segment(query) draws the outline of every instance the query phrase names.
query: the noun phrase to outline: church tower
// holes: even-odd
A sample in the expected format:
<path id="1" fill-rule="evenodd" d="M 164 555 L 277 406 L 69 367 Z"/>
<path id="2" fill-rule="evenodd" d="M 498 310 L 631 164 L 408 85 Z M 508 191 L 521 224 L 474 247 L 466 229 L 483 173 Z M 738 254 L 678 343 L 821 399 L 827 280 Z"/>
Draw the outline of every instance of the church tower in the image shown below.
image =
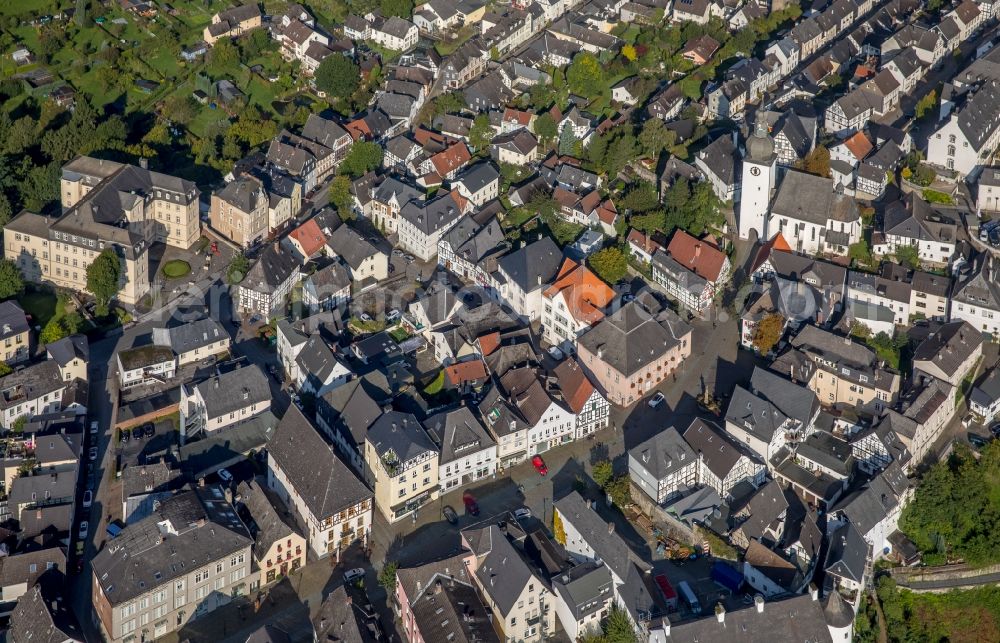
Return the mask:
<path id="1" fill-rule="evenodd" d="M 765 242 L 768 238 L 767 223 L 771 193 L 775 186 L 776 168 L 776 158 L 774 142 L 770 135 L 763 112 L 758 110 L 754 133 L 746 141 L 746 154 L 742 166 L 742 182 L 738 221 L 739 235 L 741 239 L 750 238 L 751 231 L 755 231 L 758 239 Z"/>

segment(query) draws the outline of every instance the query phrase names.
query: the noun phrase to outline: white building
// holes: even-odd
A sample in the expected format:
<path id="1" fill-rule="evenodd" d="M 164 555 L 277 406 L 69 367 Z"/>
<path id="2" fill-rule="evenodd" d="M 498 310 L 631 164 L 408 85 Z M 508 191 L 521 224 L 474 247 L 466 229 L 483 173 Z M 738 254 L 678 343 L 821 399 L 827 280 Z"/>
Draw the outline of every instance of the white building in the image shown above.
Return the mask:
<path id="1" fill-rule="evenodd" d="M 279 496 L 307 528 L 307 541 L 314 555 L 321 558 L 331 555 L 338 559 L 341 552 L 357 542 L 367 546 L 373 515 L 373 494 L 336 455 L 296 405 L 291 405 L 279 424 L 268 444 L 268 487 Z"/>
<path id="2" fill-rule="evenodd" d="M 439 459 L 439 484 L 442 493 L 457 487 L 466 485 L 495 475 L 498 466 L 497 445 L 485 428 L 467 407 L 463 406 L 456 409 L 443 411 L 430 416 L 424 421 L 424 425 L 432 439 L 438 444 L 441 451 Z"/>

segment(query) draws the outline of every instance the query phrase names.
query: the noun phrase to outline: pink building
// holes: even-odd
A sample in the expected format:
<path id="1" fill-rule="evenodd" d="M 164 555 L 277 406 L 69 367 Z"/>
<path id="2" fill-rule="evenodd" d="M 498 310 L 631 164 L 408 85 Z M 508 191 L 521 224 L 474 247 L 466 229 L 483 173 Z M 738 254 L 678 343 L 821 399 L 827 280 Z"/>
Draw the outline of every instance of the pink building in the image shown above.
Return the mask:
<path id="1" fill-rule="evenodd" d="M 601 388 L 610 403 L 620 406 L 627 406 L 642 398 L 674 371 L 691 353 L 691 327 L 670 310 L 666 309 L 654 315 L 649 312 L 637 302 L 633 301 L 607 317 L 578 339 L 577 348 L 579 361 Z"/>

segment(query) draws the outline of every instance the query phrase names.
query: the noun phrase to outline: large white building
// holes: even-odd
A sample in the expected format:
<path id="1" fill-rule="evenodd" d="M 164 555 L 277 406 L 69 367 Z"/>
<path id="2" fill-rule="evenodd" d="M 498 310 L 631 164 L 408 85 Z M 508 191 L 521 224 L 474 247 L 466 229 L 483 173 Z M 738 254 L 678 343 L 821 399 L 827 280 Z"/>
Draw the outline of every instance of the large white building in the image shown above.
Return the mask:
<path id="1" fill-rule="evenodd" d="M 757 239 L 763 241 L 769 238 L 767 220 L 772 192 L 775 186 L 777 157 L 773 140 L 768 131 L 766 121 L 762 111 L 757 119 L 754 134 L 748 138 L 746 145 L 747 154 L 743 161 L 742 174 L 742 184 L 738 219 L 739 235 L 740 239 L 749 239 L 753 233 Z"/>

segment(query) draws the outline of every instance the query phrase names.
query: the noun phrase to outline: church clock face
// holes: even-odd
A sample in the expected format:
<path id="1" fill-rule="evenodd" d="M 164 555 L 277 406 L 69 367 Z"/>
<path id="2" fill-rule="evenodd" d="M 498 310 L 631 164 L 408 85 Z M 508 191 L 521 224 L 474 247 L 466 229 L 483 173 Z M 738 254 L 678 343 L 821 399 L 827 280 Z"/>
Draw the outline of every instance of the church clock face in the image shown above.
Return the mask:
<path id="1" fill-rule="evenodd" d="M 760 168 L 755 166 L 754 166 L 750 168 L 750 171 L 751 175 L 755 176 L 759 176 L 761 172 Z"/>

